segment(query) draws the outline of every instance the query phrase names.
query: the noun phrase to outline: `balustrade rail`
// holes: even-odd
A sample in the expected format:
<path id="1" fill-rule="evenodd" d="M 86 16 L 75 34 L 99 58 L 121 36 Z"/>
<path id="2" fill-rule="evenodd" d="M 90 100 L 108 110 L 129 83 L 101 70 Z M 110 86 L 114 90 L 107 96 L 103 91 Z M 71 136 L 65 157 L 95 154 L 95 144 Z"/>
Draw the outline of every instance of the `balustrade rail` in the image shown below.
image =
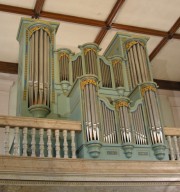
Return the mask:
<path id="1" fill-rule="evenodd" d="M 166 127 L 165 126 L 164 131 L 166 137 L 167 143 L 169 150 L 169 159 L 173 161 L 176 160 L 180 161 L 180 128 L 170 128 Z"/>
<path id="2" fill-rule="evenodd" d="M 4 129 L 4 154 L 7 155 L 24 156 L 24 157 L 28 156 L 35 157 L 46 157 L 67 158 L 76 158 L 75 132 L 81 131 L 81 126 L 80 122 L 74 121 L 69 121 L 50 119 L 46 119 L 23 117 L 0 116 L 0 125 L 1 129 Z"/>
<path id="3" fill-rule="evenodd" d="M 81 126 L 80 122 L 74 121 L 57 120 L 51 119 L 47 119 L 24 117 L 0 116 L 0 129 L 4 130 L 4 155 L 20 156 L 43 157 L 47 157 L 52 158 L 50 157 L 61 158 L 76 158 L 76 154 L 75 133 L 81 131 Z M 169 152 L 169 159 L 173 161 L 176 160 L 180 161 L 180 128 L 173 128 L 165 127 L 164 132 L 166 137 L 167 145 Z"/>

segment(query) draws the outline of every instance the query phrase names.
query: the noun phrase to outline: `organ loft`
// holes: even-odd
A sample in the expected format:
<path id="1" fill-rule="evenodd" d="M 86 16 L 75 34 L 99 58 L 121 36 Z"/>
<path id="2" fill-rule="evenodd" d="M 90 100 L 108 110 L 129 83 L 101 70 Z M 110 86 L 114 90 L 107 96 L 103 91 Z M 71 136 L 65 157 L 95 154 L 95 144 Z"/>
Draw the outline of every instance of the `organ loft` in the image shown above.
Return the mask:
<path id="1" fill-rule="evenodd" d="M 19 58 L 17 91 L 18 89 L 17 106 L 17 116 L 22 116 L 53 119 L 60 120 L 72 120 L 81 121 L 82 131 L 74 135 L 77 158 L 94 159 L 117 160 L 168 160 L 168 153 L 165 138 L 163 131 L 163 126 L 157 93 L 157 85 L 153 80 L 151 69 L 146 46 L 148 38 L 124 33 L 117 33 L 107 48 L 103 55 L 99 54 L 100 50 L 99 45 L 92 43 L 88 43 L 79 46 L 79 53 L 74 53 L 70 50 L 66 48 L 60 49 L 56 49 L 56 33 L 60 24 L 55 22 L 45 21 L 34 19 L 21 18 L 17 39 L 20 45 Z M 52 139 L 52 156 L 60 155 L 65 157 L 67 153 L 55 150 L 56 145 L 55 143 L 56 135 L 51 135 Z M 66 145 L 67 149 L 72 139 L 68 139 Z M 29 135 L 27 143 L 31 143 L 32 138 Z M 70 156 L 74 155 L 69 148 L 68 152 Z"/>

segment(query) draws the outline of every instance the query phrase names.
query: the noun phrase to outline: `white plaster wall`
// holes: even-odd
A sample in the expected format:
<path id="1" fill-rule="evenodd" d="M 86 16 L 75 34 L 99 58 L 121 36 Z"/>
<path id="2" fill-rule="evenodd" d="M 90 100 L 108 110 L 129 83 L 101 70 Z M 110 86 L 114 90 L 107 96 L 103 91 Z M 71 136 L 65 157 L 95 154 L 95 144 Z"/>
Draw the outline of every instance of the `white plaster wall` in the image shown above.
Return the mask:
<path id="1" fill-rule="evenodd" d="M 165 126 L 170 127 L 179 127 L 180 129 L 180 91 L 161 90 L 160 90 L 158 92 L 160 100 L 161 107 L 162 109 L 162 113 L 165 125 Z"/>
<path id="2" fill-rule="evenodd" d="M 17 75 L 13 75 L 0 73 L 0 115 L 9 115 L 10 102 L 10 95 L 11 89 L 15 82 L 17 78 Z M 5 134 L 4 131 L 5 131 L 3 127 L 0 127 L 0 154 L 4 154 L 4 138 Z M 15 107 L 14 105 L 13 108 Z"/>

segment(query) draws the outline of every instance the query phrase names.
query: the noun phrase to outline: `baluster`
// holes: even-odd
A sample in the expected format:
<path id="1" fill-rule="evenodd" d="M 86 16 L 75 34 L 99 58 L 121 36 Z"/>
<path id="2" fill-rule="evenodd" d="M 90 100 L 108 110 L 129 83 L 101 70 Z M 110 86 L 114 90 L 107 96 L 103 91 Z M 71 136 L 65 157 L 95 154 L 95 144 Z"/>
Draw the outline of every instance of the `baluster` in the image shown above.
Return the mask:
<path id="1" fill-rule="evenodd" d="M 64 130 L 63 132 L 64 144 L 63 142 L 64 150 L 64 158 L 68 158 L 68 149 L 67 136 L 67 130 Z"/>
<path id="2" fill-rule="evenodd" d="M 5 149 L 5 155 L 9 155 L 9 135 L 10 129 L 9 131 L 10 127 L 11 126 L 5 126 L 5 147 L 4 145 Z"/>
<path id="3" fill-rule="evenodd" d="M 27 127 L 24 127 L 23 130 L 23 156 L 27 156 L 27 131 L 28 131 Z"/>
<path id="4" fill-rule="evenodd" d="M 39 141 L 40 149 L 40 157 L 44 157 L 44 142 L 43 138 L 44 130 L 42 127 L 40 130 L 40 143 Z"/>
<path id="5" fill-rule="evenodd" d="M 15 132 L 14 145 L 14 155 L 17 155 L 18 157 L 19 153 L 19 127 L 15 127 Z"/>
<path id="6" fill-rule="evenodd" d="M 48 129 L 47 132 L 48 140 L 47 144 L 48 148 L 48 157 L 52 157 L 52 149 L 51 136 L 51 129 Z"/>
<path id="7" fill-rule="evenodd" d="M 71 142 L 72 154 L 72 158 L 75 159 L 76 157 L 76 151 L 75 138 L 75 131 L 71 131 Z"/>
<path id="8" fill-rule="evenodd" d="M 180 153 L 177 139 L 177 136 L 173 136 L 174 144 L 175 148 L 175 152 L 177 160 L 180 160 Z"/>
<path id="9" fill-rule="evenodd" d="M 56 154 L 56 158 L 60 158 L 60 148 L 59 135 L 59 130 L 55 130 L 55 135 L 56 141 L 55 146 Z"/>
<path id="10" fill-rule="evenodd" d="M 32 133 L 31 131 L 32 136 L 31 147 L 32 152 L 31 156 L 34 157 L 36 156 L 35 152 L 36 146 L 35 147 L 36 142 L 35 137 L 36 133 L 36 129 L 34 128 L 32 128 Z"/>
<path id="11" fill-rule="evenodd" d="M 171 160 L 174 161 L 175 159 L 174 155 L 174 151 L 172 143 L 171 136 L 167 136 L 167 137 L 169 148 Z"/>

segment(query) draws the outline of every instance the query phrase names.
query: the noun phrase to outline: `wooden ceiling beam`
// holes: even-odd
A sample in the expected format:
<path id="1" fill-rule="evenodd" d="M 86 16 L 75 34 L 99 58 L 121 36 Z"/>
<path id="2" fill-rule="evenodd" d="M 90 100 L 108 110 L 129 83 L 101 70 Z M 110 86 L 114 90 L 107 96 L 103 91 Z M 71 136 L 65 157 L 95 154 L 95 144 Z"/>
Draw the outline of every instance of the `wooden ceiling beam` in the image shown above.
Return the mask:
<path id="1" fill-rule="evenodd" d="M 168 33 L 164 31 L 157 30 L 146 28 L 134 26 L 132 26 L 121 24 L 113 23 L 111 27 L 116 29 L 130 31 L 128 32 L 132 32 L 144 34 L 157 36 L 164 37 L 168 35 Z"/>
<path id="2" fill-rule="evenodd" d="M 75 23 L 80 24 L 93 26 L 98 27 L 106 27 L 106 23 L 103 21 L 90 19 L 79 17 L 61 14 L 54 13 L 42 11 L 40 16 L 43 17 L 58 20 L 62 21 Z M 151 35 L 164 37 L 168 35 L 168 32 L 157 30 L 146 28 L 139 27 L 127 25 L 112 23 L 111 27 L 116 29 L 130 31 L 128 32 L 133 32 Z M 24 8 L 12 6 L 8 5 L 0 4 L 0 11 L 1 11 L 18 14 L 26 15 L 30 16 L 34 16 L 34 11 L 31 9 Z M 174 34 L 172 38 L 179 39 L 180 39 L 180 34 Z"/>
<path id="3" fill-rule="evenodd" d="M 119 10 L 122 6 L 125 1 L 126 0 L 117 0 L 116 3 L 110 13 L 107 19 L 106 18 L 106 22 L 105 22 L 107 27 L 111 26 L 112 22 L 116 15 Z"/>
<path id="4" fill-rule="evenodd" d="M 41 13 L 41 17 L 53 19 L 62 21 L 75 23 L 80 24 L 88 25 L 98 27 L 103 27 L 105 26 L 105 22 L 98 20 L 90 19 L 79 17 L 67 15 L 54 13 L 43 11 Z"/>
<path id="5" fill-rule="evenodd" d="M 114 6 L 105 22 L 106 26 L 107 27 L 103 27 L 96 37 L 95 41 L 94 42 L 98 44 L 100 44 L 108 31 L 111 27 L 112 23 L 113 20 L 119 10 L 122 6 L 125 1 L 126 0 L 117 0 L 115 5 Z"/>
<path id="6" fill-rule="evenodd" d="M 18 72 L 18 64 L 16 63 L 12 63 L 8 62 L 0 61 L 0 72 L 3 73 L 17 74 Z"/>
<path id="7" fill-rule="evenodd" d="M 152 60 L 159 52 L 164 46 L 168 41 L 169 40 L 168 37 L 164 37 L 156 47 L 151 53 L 149 57 L 150 61 L 152 61 Z"/>
<path id="8" fill-rule="evenodd" d="M 36 3 L 34 9 L 34 16 L 35 18 L 39 18 L 40 14 L 42 10 L 42 8 L 44 4 L 45 0 L 36 0 Z"/>
<path id="9" fill-rule="evenodd" d="M 34 13 L 32 9 L 23 8 L 19 7 L 12 6 L 1 4 L 0 5 L 0 11 L 2 11 L 12 13 L 25 15 L 32 16 L 34 15 Z"/>
<path id="10" fill-rule="evenodd" d="M 109 31 L 105 28 L 102 28 L 96 37 L 95 41 L 94 42 L 99 45 L 100 44 L 107 33 Z"/>
<path id="11" fill-rule="evenodd" d="M 151 62 L 154 58 L 160 51 L 170 39 L 172 39 L 175 34 L 175 32 L 179 29 L 180 25 L 180 16 L 168 32 L 167 34 L 168 34 L 167 36 L 163 38 L 159 44 L 158 44 L 152 52 L 149 57 Z"/>

